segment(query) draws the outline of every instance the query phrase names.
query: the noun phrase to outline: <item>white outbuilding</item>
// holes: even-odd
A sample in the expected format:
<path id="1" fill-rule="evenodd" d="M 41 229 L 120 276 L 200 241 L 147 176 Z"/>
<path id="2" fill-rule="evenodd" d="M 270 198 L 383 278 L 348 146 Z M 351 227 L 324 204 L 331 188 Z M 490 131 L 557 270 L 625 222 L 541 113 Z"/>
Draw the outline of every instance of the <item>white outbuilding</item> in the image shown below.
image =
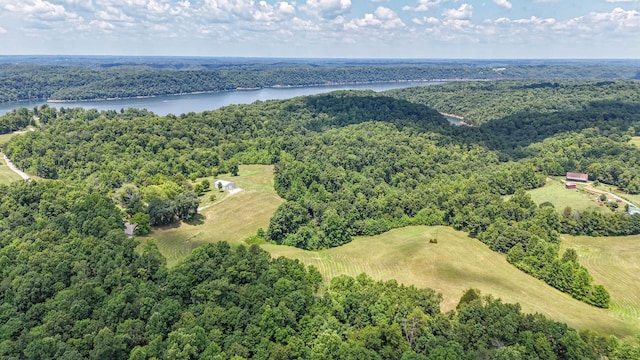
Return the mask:
<path id="1" fill-rule="evenodd" d="M 214 186 L 216 189 L 225 190 L 232 190 L 236 188 L 235 183 L 233 182 L 222 180 L 217 180 L 216 182 L 215 180 Z"/>

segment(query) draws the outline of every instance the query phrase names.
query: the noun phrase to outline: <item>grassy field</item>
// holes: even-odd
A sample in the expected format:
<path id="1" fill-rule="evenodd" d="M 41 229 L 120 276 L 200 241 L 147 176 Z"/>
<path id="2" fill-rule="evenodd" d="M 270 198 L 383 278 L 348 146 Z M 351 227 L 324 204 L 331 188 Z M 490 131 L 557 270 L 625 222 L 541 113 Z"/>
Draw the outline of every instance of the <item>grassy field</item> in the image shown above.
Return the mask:
<path id="1" fill-rule="evenodd" d="M 508 302 L 519 302 L 525 312 L 544 314 L 550 318 L 583 329 L 590 329 L 623 337 L 640 333 L 640 320 L 633 309 L 634 304 L 640 304 L 640 299 L 621 297 L 618 291 L 611 289 L 614 305 L 610 310 L 599 309 L 586 305 L 507 264 L 504 256 L 490 250 L 482 243 L 448 227 L 406 227 L 372 237 L 361 237 L 341 247 L 319 251 L 307 251 L 290 247 L 266 244 L 260 245 L 274 257 L 283 256 L 300 259 L 303 263 L 318 267 L 326 281 L 341 274 L 356 276 L 363 272 L 379 280 L 395 279 L 402 283 L 432 288 L 444 294 L 443 310 L 453 309 L 464 291 L 472 286 Z M 282 201 L 273 190 L 272 166 L 241 166 L 238 177 L 219 177 L 233 182 L 244 191 L 231 195 L 213 190 L 217 197 L 215 201 L 207 201 L 208 195 L 204 195 L 202 219 L 196 223 L 156 229 L 149 236 L 155 238 L 160 250 L 167 258 L 169 266 L 173 266 L 197 247 L 206 243 L 225 240 L 233 244 L 239 244 L 259 228 L 267 228 L 271 216 Z M 598 283 L 609 284 L 594 274 Z M 438 244 L 429 243 L 430 239 L 438 239 Z M 625 306 L 633 310 L 620 310 Z M 556 184 L 555 189 L 565 190 Z"/>
<path id="2" fill-rule="evenodd" d="M 635 136 L 631 138 L 630 143 L 639 147 L 640 147 L 640 136 Z"/>
<path id="3" fill-rule="evenodd" d="M 0 146 L 1 146 L 8 142 L 15 134 L 14 133 L 10 133 L 8 134 L 0 134 Z"/>
<path id="4" fill-rule="evenodd" d="M 538 312 L 558 321 L 565 322 L 580 329 L 591 329 L 608 334 L 614 334 L 622 337 L 640 333 L 640 319 L 630 317 L 621 317 L 619 309 L 605 310 L 586 305 L 524 273 L 507 263 L 504 256 L 494 252 L 477 240 L 469 238 L 466 234 L 447 227 L 407 227 L 376 236 L 358 238 L 342 247 L 313 252 L 290 247 L 267 244 L 261 246 L 275 257 L 280 256 L 300 259 L 304 264 L 316 266 L 327 280 L 342 274 L 354 276 L 364 272 L 379 280 L 397 279 L 401 283 L 432 288 L 443 294 L 444 298 L 442 305 L 443 310 L 453 309 L 466 289 L 472 287 L 480 289 L 484 294 L 491 294 L 507 302 L 519 302 L 525 312 L 533 313 Z M 438 244 L 428 243 L 432 238 L 437 238 Z"/>
<path id="5" fill-rule="evenodd" d="M 235 182 L 237 187 L 244 190 L 232 195 L 214 189 L 202 196 L 201 207 L 201 219 L 189 224 L 183 223 L 178 226 L 171 226 L 155 229 L 146 237 L 140 238 L 143 243 L 147 237 L 154 237 L 160 250 L 167 259 L 168 266 L 173 266 L 190 253 L 195 248 L 203 244 L 211 242 L 223 241 L 239 244 L 246 238 L 256 233 L 259 228 L 267 229 L 271 217 L 283 200 L 276 194 L 273 188 L 273 166 L 252 165 L 250 166 L 241 166 L 238 177 L 220 176 L 221 179 Z M 217 196 L 215 201 L 208 200 L 212 192 Z M 208 178 L 213 187 L 214 179 Z"/>
<path id="6" fill-rule="evenodd" d="M 600 212 L 610 212 L 608 207 L 599 205 L 595 196 L 579 189 L 566 189 L 564 183 L 558 179 L 554 178 L 548 178 L 545 186 L 541 188 L 535 189 L 528 191 L 533 201 L 537 204 L 545 202 L 551 202 L 557 211 L 562 212 L 568 206 L 575 210 L 583 211 L 588 209 Z"/>
<path id="7" fill-rule="evenodd" d="M 21 177 L 14 172 L 6 165 L 0 151 L 0 184 L 7 184 L 13 181 L 19 180 L 23 179 Z"/>
<path id="8" fill-rule="evenodd" d="M 580 263 L 587 268 L 594 278 L 595 282 L 603 284 L 610 292 L 612 299 L 611 309 L 618 318 L 633 321 L 640 322 L 640 235 L 620 237 L 595 237 L 562 235 L 562 248 L 572 247 L 578 252 Z"/>
<path id="9" fill-rule="evenodd" d="M 610 192 L 616 195 L 633 203 L 638 206 L 640 206 L 640 194 L 628 194 L 618 189 L 618 187 L 616 186 L 600 183 L 598 187 L 597 186 L 598 189 Z"/>

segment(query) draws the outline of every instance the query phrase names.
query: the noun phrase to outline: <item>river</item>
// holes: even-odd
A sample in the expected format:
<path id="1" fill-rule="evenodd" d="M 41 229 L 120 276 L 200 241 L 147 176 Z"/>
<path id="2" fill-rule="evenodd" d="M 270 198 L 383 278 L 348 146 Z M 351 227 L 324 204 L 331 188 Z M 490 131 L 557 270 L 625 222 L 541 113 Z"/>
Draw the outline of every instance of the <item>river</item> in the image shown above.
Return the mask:
<path id="1" fill-rule="evenodd" d="M 99 110 L 119 110 L 131 107 L 136 108 L 144 108 L 159 115 L 173 114 L 177 115 L 190 112 L 199 112 L 217 109 L 221 107 L 233 104 L 249 104 L 259 100 L 264 101 L 278 99 L 286 99 L 295 97 L 329 92 L 337 90 L 364 90 L 383 91 L 392 89 L 439 84 L 443 82 L 396 82 L 392 83 L 354 84 L 325 86 L 303 87 L 272 88 L 210 93 L 194 94 L 111 100 L 61 102 L 33 101 L 12 102 L 0 104 L 0 116 L 20 106 L 31 108 L 45 104 L 53 107 L 74 107 L 95 108 Z"/>

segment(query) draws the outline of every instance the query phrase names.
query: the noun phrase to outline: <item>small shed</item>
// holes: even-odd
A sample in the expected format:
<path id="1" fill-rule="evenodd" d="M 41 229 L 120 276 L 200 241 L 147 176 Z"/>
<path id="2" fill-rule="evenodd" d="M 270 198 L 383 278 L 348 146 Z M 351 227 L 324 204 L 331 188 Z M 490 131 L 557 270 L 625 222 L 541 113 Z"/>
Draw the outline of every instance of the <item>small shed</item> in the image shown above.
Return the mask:
<path id="1" fill-rule="evenodd" d="M 576 184 L 574 183 L 568 182 L 565 184 L 565 188 L 568 189 L 576 189 Z"/>
<path id="2" fill-rule="evenodd" d="M 640 214 L 640 208 L 637 207 L 633 205 L 629 204 L 627 212 L 630 215 Z"/>
<path id="3" fill-rule="evenodd" d="M 587 182 L 588 180 L 588 174 L 580 173 L 567 172 L 566 175 L 566 180 L 569 181 Z"/>
<path id="4" fill-rule="evenodd" d="M 214 182 L 214 187 L 221 190 L 232 190 L 236 187 L 234 182 L 227 181 L 223 180 L 218 180 Z"/>

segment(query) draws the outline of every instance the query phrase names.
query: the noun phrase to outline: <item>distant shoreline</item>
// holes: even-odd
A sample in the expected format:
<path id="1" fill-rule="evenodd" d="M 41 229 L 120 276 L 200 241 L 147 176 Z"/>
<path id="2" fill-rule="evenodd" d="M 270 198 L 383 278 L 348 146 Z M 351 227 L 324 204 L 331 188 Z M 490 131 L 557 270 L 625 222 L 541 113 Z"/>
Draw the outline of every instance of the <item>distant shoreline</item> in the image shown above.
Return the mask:
<path id="1" fill-rule="evenodd" d="M 300 88 L 327 87 L 335 86 L 373 84 L 384 84 L 407 83 L 421 82 L 430 83 L 442 83 L 458 81 L 483 81 L 478 79 L 419 79 L 415 80 L 403 80 L 381 81 L 347 82 L 325 83 L 320 84 L 298 85 L 276 85 L 261 87 L 239 88 L 227 90 L 221 90 L 201 91 L 181 93 L 136 96 L 126 97 L 99 98 L 83 99 L 33 99 L 36 100 L 42 100 L 48 103 L 62 103 L 81 102 L 104 101 L 143 99 L 163 97 L 206 94 L 241 91 L 254 91 L 264 89 L 277 89 Z"/>
<path id="2" fill-rule="evenodd" d="M 442 115 L 446 117 L 454 118 L 455 119 L 460 120 L 460 125 L 466 126 L 473 127 L 474 125 L 464 121 L 464 117 L 460 115 L 453 114 L 444 112 L 438 112 Z"/>

